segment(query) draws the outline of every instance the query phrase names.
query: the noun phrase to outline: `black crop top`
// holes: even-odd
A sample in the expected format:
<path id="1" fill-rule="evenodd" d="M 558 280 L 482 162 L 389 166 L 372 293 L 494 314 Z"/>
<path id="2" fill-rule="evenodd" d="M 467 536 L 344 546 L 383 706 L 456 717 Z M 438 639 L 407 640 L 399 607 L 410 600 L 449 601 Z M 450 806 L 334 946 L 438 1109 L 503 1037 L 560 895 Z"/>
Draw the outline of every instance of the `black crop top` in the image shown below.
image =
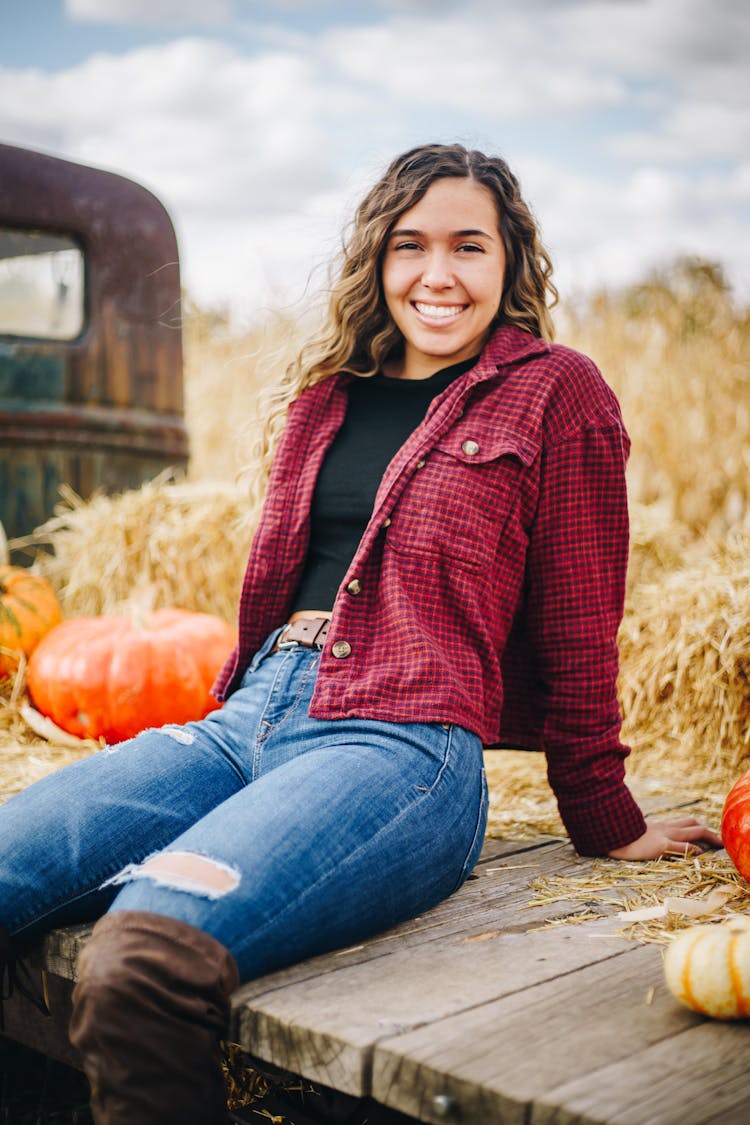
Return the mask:
<path id="1" fill-rule="evenodd" d="M 385 470 L 399 448 L 423 419 L 432 400 L 456 378 L 477 363 L 477 356 L 439 371 L 426 379 L 410 380 L 391 378 L 379 373 L 371 377 L 354 379 L 347 385 L 348 405 L 344 421 L 327 453 L 317 479 L 311 510 L 311 531 L 305 568 L 290 612 L 305 610 L 330 611 L 342 581 L 354 555 L 373 510 L 376 493 Z"/>

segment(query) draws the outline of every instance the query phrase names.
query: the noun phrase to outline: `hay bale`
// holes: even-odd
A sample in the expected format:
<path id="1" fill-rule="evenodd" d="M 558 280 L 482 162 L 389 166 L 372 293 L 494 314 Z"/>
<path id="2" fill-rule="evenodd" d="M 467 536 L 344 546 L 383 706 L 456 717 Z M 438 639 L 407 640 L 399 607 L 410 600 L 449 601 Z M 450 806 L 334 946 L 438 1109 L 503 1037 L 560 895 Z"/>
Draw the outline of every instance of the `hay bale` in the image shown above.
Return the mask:
<path id="1" fill-rule="evenodd" d="M 490 799 L 487 827 L 487 837 L 529 840 L 541 835 L 563 836 L 565 831 L 560 819 L 555 798 L 547 781 L 545 756 L 541 753 L 507 750 L 486 750 L 484 756 Z"/>
<path id="2" fill-rule="evenodd" d="M 668 504 L 662 501 L 648 504 L 630 501 L 630 549 L 627 581 L 629 596 L 638 585 L 660 581 L 665 574 L 681 568 L 689 561 L 702 554 L 703 548 L 685 525 L 671 518 Z"/>
<path id="3" fill-rule="evenodd" d="M 40 738 L 26 725 L 18 708 L 2 697 L 2 685 L 0 685 L 0 803 L 50 773 L 93 752 L 99 746 L 90 740 L 81 741 L 80 748 L 76 749 Z"/>
<path id="4" fill-rule="evenodd" d="M 54 586 L 66 617 L 121 612 L 135 602 L 156 608 L 171 606 L 216 614 L 234 625 L 241 582 L 249 545 L 246 496 L 240 487 L 225 483 L 178 483 L 163 477 L 116 496 L 97 496 L 85 502 L 68 489 L 54 516 L 29 537 L 14 542 L 36 552 L 35 569 L 47 576 Z M 0 683 L 0 802 L 50 772 L 96 749 L 98 744 L 88 741 L 75 748 L 39 737 L 24 722 L 19 706 L 24 697 L 23 668 L 15 679 Z"/>
<path id="5" fill-rule="evenodd" d="M 663 576 L 660 582 L 638 586 L 632 593 L 620 633 L 621 664 L 620 693 L 624 717 L 623 736 L 633 749 L 630 767 L 634 772 L 666 772 L 694 780 L 698 774 L 728 785 L 750 762 L 750 534 L 736 533 L 685 568 Z"/>
<path id="6" fill-rule="evenodd" d="M 34 567 L 50 579 L 57 593 L 66 616 L 120 612 L 144 591 L 152 608 L 171 606 L 216 614 L 233 624 L 236 619 L 238 597 L 250 541 L 245 493 L 239 486 L 223 482 L 176 482 L 162 477 L 116 496 L 99 495 L 85 502 L 67 488 L 54 516 L 22 542 L 28 548 L 49 548 L 51 554 L 39 549 Z"/>

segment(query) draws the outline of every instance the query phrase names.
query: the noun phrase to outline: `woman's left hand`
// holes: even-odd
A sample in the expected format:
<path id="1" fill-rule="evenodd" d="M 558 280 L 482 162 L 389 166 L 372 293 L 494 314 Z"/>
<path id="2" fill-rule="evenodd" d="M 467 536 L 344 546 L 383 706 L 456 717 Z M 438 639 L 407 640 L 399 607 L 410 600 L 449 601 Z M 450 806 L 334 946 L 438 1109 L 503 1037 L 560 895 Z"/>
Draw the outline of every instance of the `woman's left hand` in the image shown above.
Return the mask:
<path id="1" fill-rule="evenodd" d="M 701 844 L 716 848 L 723 847 L 720 835 L 692 817 L 660 822 L 646 819 L 647 829 L 644 834 L 629 844 L 608 852 L 609 857 L 624 860 L 642 860 L 653 859 L 665 856 L 687 856 L 700 854 L 704 849 Z"/>

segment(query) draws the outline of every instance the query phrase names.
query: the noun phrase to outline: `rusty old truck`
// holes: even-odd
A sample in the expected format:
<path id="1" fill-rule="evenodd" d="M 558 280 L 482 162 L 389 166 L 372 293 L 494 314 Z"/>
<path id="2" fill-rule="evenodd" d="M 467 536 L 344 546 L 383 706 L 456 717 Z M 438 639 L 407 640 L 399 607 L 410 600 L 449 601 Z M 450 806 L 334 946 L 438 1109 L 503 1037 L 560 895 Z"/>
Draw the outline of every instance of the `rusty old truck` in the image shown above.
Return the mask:
<path id="1" fill-rule="evenodd" d="M 112 492 L 139 485 L 168 467 L 183 468 L 187 462 L 188 444 L 184 421 L 180 278 L 177 243 L 172 222 L 162 203 L 143 187 L 122 176 L 19 147 L 0 145 L 0 523 L 9 539 L 25 536 L 52 513 L 63 483 L 85 498 L 97 490 Z"/>

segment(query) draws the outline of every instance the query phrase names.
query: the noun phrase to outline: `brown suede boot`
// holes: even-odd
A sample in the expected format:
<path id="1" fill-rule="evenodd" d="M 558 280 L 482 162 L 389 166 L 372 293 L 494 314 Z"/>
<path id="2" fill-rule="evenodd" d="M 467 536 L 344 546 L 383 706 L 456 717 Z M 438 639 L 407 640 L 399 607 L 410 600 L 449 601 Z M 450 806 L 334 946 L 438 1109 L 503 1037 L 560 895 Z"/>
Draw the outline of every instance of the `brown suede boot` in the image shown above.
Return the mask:
<path id="1" fill-rule="evenodd" d="M 204 931 L 169 917 L 140 911 L 117 911 L 106 915 L 98 922 L 80 960 L 78 982 L 74 991 L 70 1039 L 81 1055 L 83 1067 L 91 1085 L 91 1107 L 96 1125 L 225 1125 L 229 1120 L 221 1061 L 220 1040 L 228 1024 L 230 994 L 239 982 L 235 961 L 227 949 Z"/>

